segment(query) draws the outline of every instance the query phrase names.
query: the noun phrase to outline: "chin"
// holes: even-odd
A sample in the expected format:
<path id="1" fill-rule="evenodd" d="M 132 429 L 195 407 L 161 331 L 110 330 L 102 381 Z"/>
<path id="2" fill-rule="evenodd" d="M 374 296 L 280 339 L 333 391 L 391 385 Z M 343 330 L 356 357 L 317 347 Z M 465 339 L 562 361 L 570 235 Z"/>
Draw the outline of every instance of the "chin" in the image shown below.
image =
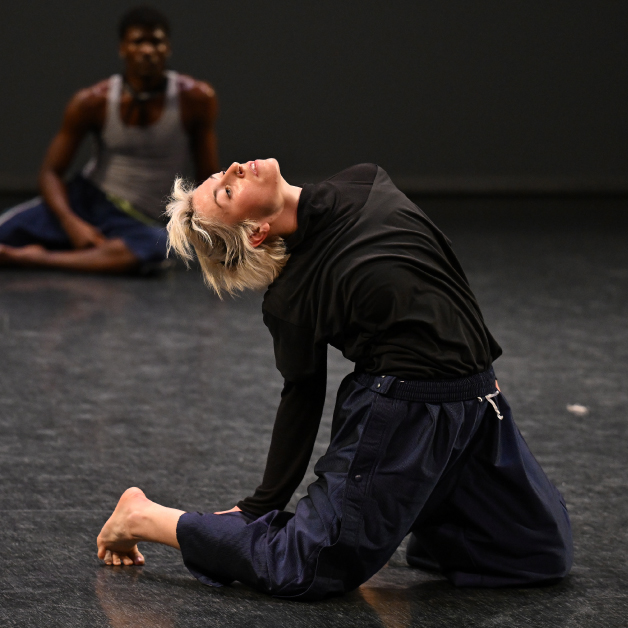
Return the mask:
<path id="1" fill-rule="evenodd" d="M 142 65 L 137 68 L 137 74 L 143 79 L 154 78 L 163 75 L 163 68 L 160 66 L 149 64 L 145 65 Z"/>
<path id="2" fill-rule="evenodd" d="M 269 162 L 268 163 L 270 167 L 271 166 L 279 176 L 281 172 L 280 167 L 280 166 L 278 162 L 275 158 L 269 158 L 263 161 Z"/>

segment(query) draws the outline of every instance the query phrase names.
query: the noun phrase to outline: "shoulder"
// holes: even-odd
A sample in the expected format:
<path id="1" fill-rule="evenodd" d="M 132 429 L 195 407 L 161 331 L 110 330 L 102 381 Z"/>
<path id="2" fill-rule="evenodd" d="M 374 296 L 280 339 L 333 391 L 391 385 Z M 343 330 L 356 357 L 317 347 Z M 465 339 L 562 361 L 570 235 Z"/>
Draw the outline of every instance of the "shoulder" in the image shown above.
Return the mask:
<path id="1" fill-rule="evenodd" d="M 100 119 L 104 113 L 106 106 L 109 89 L 110 79 L 105 79 L 91 86 L 81 89 L 74 94 L 67 105 L 66 114 L 72 118 L 88 121 L 96 121 Z"/>
<path id="2" fill-rule="evenodd" d="M 378 165 L 371 163 L 362 163 L 350 167 L 329 178 L 328 181 L 337 182 L 372 183 L 374 180 L 378 170 Z"/>
<path id="3" fill-rule="evenodd" d="M 207 82 L 196 79 L 191 76 L 183 74 L 177 74 L 177 84 L 179 91 L 180 97 L 190 103 L 203 104 L 207 104 L 216 98 L 216 93 L 212 85 Z"/>
<path id="4" fill-rule="evenodd" d="M 211 127 L 217 117 L 218 109 L 216 94 L 214 89 L 209 83 L 198 80 L 188 75 L 178 74 L 177 79 L 179 92 L 179 96 L 182 118 L 189 131 L 194 128 L 198 128 Z"/>

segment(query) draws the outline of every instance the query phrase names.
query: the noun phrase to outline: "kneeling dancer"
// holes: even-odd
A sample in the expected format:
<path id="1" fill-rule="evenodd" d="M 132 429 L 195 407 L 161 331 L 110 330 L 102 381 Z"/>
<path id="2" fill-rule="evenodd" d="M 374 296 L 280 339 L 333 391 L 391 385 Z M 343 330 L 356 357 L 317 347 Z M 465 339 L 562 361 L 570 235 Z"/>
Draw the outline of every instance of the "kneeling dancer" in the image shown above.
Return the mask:
<path id="1" fill-rule="evenodd" d="M 270 159 L 238 164 L 212 176 L 194 191 L 177 181 L 169 208 L 169 244 L 186 259 L 195 250 L 208 283 L 219 293 L 269 286 L 263 302 L 263 318 L 273 337 L 277 367 L 285 379 L 264 476 L 256 492 L 225 513 L 203 514 L 166 508 L 148 500 L 138 488 L 127 490 L 98 538 L 99 557 L 109 564 L 143 564 L 137 542 L 154 541 L 180 548 L 187 568 L 203 583 L 216 585 L 239 581 L 275 596 L 310 600 L 353 590 L 381 569 L 410 531 L 407 559 L 414 567 L 437 567 L 453 584 L 461 586 L 510 586 L 557 581 L 568 573 L 573 559 L 571 530 L 565 503 L 530 452 L 497 385 L 492 364 L 502 351 L 485 326 L 480 309 L 448 240 L 418 207 L 396 188 L 384 170 L 370 163 L 352 167 L 319 184 L 295 188 L 282 179 L 277 161 Z M 326 390 L 326 345 L 337 347 L 356 366 L 338 388 L 330 447 L 314 468 L 318 477 L 292 514 L 283 510 L 306 472 L 321 418 Z"/>

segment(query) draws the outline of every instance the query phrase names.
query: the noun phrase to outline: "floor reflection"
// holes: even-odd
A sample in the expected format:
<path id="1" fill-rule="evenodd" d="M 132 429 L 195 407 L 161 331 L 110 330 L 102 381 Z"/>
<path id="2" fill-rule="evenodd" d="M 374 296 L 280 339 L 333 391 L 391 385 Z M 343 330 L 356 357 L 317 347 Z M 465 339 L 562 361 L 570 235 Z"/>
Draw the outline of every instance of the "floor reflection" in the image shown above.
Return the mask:
<path id="1" fill-rule="evenodd" d="M 411 625 L 411 603 L 408 595 L 406 591 L 367 587 L 364 586 L 359 589 L 362 597 L 373 610 L 381 621 L 384 628 L 409 628 Z"/>
<path id="2" fill-rule="evenodd" d="M 29 314 L 35 313 L 37 322 L 45 322 L 46 326 L 42 331 L 56 331 L 61 328 L 70 326 L 74 322 L 87 320 L 96 313 L 121 314 L 131 297 L 126 286 L 100 277 L 76 277 L 61 275 L 44 275 L 36 275 L 12 276 L 1 283 L 0 292 L 5 299 L 13 293 L 25 297 L 32 295 L 37 297 L 37 306 Z M 14 331 L 9 314 L 4 314 L 3 319 L 3 331 Z"/>
<path id="3" fill-rule="evenodd" d="M 137 628 L 144 626 L 155 628 L 175 628 L 174 620 L 168 613 L 166 605 L 158 602 L 150 605 L 143 604 L 137 598 L 137 588 L 129 585 L 137 582 L 141 576 L 142 568 L 113 567 L 109 568 L 104 567 L 98 572 L 95 584 L 95 592 L 101 607 L 108 619 L 112 628 Z M 123 570 L 127 572 L 129 578 L 123 581 L 118 577 Z"/>
<path id="4" fill-rule="evenodd" d="M 416 585 L 427 580 L 434 580 L 433 576 L 429 575 L 414 569 L 389 567 L 388 563 L 368 581 L 359 588 L 359 593 L 363 599 L 375 613 L 380 620 L 384 628 L 409 628 L 412 624 L 412 608 L 417 600 L 417 594 Z"/>
<path id="5" fill-rule="evenodd" d="M 419 625 L 466 625 L 465 621 L 472 616 L 479 625 L 498 625 L 502 626 L 533 625 L 519 622 L 525 618 L 529 619 L 532 609 L 543 609 L 544 625 L 560 627 L 572 627 L 574 616 L 580 612 L 578 603 L 565 603 L 572 588 L 570 577 L 558 584 L 544 587 L 498 588 L 460 588 L 452 586 L 445 579 L 410 568 L 399 568 L 386 566 L 358 590 L 359 595 L 377 616 L 384 628 L 408 628 Z M 432 623 L 435 611 L 439 616 L 438 624 Z M 591 609 L 585 609 L 585 615 Z"/>

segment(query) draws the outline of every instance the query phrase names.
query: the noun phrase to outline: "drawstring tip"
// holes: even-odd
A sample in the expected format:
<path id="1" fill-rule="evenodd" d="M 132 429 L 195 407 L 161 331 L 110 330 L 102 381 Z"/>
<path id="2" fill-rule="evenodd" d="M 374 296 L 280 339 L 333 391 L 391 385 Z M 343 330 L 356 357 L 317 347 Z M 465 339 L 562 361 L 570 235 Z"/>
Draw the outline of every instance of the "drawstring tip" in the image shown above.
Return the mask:
<path id="1" fill-rule="evenodd" d="M 484 399 L 490 403 L 494 410 L 498 419 L 501 420 L 503 419 L 503 415 L 501 414 L 497 405 L 493 398 L 499 395 L 501 391 L 496 391 L 496 392 L 485 396 Z M 478 400 L 482 401 L 482 397 L 478 397 Z"/>

